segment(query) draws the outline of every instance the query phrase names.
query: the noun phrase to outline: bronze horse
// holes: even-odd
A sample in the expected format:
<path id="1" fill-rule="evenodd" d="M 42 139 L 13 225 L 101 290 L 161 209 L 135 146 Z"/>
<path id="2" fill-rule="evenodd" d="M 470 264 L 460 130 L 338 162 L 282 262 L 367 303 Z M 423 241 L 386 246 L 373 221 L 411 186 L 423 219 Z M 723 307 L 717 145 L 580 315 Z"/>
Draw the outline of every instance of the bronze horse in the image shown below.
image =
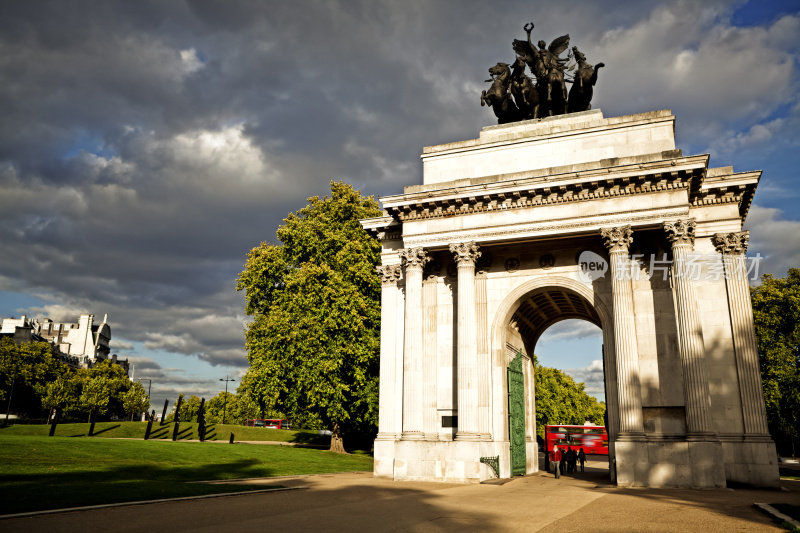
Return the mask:
<path id="1" fill-rule="evenodd" d="M 572 46 L 573 54 L 578 64 L 578 68 L 575 74 L 572 87 L 569 92 L 568 105 L 568 113 L 584 111 L 591 109 L 591 101 L 593 94 L 593 87 L 596 83 L 599 69 L 605 66 L 603 62 L 599 63 L 594 67 L 586 61 L 585 55 L 580 52 L 576 46 Z"/>
<path id="2" fill-rule="evenodd" d="M 509 90 L 511 71 L 508 64 L 501 62 L 488 69 L 489 72 L 492 77 L 487 81 L 492 81 L 489 91 L 483 90 L 481 96 L 481 106 L 487 105 L 492 108 L 497 118 L 499 124 L 503 124 L 520 120 L 520 112 L 517 106 L 509 96 Z"/>

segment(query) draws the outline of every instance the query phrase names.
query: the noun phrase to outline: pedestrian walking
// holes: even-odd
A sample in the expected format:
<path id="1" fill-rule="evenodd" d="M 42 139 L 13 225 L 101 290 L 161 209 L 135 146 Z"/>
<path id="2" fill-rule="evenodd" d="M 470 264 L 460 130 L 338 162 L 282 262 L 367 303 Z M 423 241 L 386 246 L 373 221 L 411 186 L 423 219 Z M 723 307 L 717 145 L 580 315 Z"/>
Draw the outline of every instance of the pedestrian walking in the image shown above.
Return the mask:
<path id="1" fill-rule="evenodd" d="M 555 444 L 551 453 L 551 462 L 554 467 L 555 478 L 558 479 L 560 478 L 560 466 L 562 457 L 562 453 Z"/>
<path id="2" fill-rule="evenodd" d="M 584 472 L 584 467 L 586 459 L 586 455 L 582 447 L 579 450 L 578 457 L 580 461 L 581 474 L 582 473 Z"/>

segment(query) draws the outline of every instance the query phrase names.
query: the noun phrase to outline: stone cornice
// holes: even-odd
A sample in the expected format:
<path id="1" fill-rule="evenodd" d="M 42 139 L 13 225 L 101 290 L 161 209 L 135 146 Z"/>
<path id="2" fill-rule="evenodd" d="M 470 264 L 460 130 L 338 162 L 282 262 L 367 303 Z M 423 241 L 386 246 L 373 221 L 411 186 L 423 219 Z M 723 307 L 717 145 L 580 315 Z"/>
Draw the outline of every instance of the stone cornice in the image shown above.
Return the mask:
<path id="1" fill-rule="evenodd" d="M 429 232 L 424 235 L 404 235 L 403 240 L 406 246 L 423 246 L 433 248 L 449 247 L 449 243 L 475 241 L 479 243 L 496 242 L 521 239 L 535 239 L 542 236 L 565 235 L 595 235 L 604 227 L 631 225 L 638 229 L 660 227 L 665 220 L 685 217 L 689 217 L 689 206 L 664 209 L 648 209 L 616 215 L 608 215 L 581 217 L 543 222 L 519 223 L 476 230 L 456 230 L 436 232 Z"/>
<path id="2" fill-rule="evenodd" d="M 740 217 L 743 223 L 751 206 L 756 189 L 762 173 L 761 171 L 752 171 L 737 173 L 731 172 L 716 176 L 707 177 L 702 186 L 691 198 L 692 206 L 716 205 L 734 203 L 738 204 Z"/>
<path id="3" fill-rule="evenodd" d="M 511 209 L 624 196 L 663 191 L 698 188 L 704 177 L 708 156 L 704 155 L 655 162 L 613 167 L 506 181 L 471 185 L 401 195 L 382 197 L 381 201 L 388 215 L 400 221 L 445 217 L 504 209 Z"/>
<path id="4" fill-rule="evenodd" d="M 371 235 L 381 241 L 397 240 L 401 239 L 401 225 L 396 219 L 391 216 L 385 215 L 383 216 L 360 220 L 362 227 Z"/>

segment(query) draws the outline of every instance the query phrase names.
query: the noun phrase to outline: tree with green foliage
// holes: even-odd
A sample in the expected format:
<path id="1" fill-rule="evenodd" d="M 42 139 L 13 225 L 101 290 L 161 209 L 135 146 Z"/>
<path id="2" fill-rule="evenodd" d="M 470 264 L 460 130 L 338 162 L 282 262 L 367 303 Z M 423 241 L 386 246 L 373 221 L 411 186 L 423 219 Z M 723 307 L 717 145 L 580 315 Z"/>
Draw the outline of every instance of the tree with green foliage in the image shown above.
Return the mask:
<path id="1" fill-rule="evenodd" d="M 125 393 L 129 390 L 132 384 L 123 368 L 107 360 L 97 362 L 92 368 L 79 369 L 76 374 L 74 380 L 78 395 L 78 401 L 74 410 L 88 417 L 90 422 L 100 415 L 108 413 L 118 416 L 124 416 L 126 412 L 123 402 Z"/>
<path id="2" fill-rule="evenodd" d="M 796 456 L 800 434 L 800 268 L 788 269 L 787 278 L 776 278 L 770 274 L 762 275 L 760 286 L 751 288 L 751 294 L 762 381 L 768 424 L 779 450 Z"/>
<path id="3" fill-rule="evenodd" d="M 111 380 L 104 376 L 95 376 L 84 383 L 79 400 L 81 408 L 88 412 L 88 422 L 93 424 L 98 414 L 105 414 L 108 410 L 112 393 L 112 384 Z M 90 436 L 92 432 L 90 429 Z"/>
<path id="4" fill-rule="evenodd" d="M 565 374 L 560 370 L 539 365 L 534 355 L 535 379 L 535 396 L 537 435 L 544 437 L 544 425 L 553 424 L 581 425 L 586 421 L 590 421 L 598 425 L 604 425 L 604 414 L 607 406 L 585 392 L 585 383 L 576 383 L 573 378 Z"/>
<path id="5" fill-rule="evenodd" d="M 244 269 L 238 279 L 237 289 L 245 291 L 246 311 L 254 320 L 247 325 L 246 344 L 250 366 L 247 374 L 248 392 L 263 409 L 285 412 L 297 426 L 328 427 L 332 430 L 331 451 L 344 452 L 342 436 L 345 431 L 373 430 L 377 420 L 380 303 L 380 284 L 375 272 L 380 257 L 380 244 L 361 227 L 359 220 L 380 215 L 381 211 L 373 197 L 366 198 L 350 186 L 340 182 L 331 182 L 331 197 L 309 197 L 307 206 L 288 215 L 277 231 L 278 245 L 263 243 L 250 252 Z"/>
<path id="6" fill-rule="evenodd" d="M 74 408 L 74 405 L 77 401 L 77 396 L 73 379 L 72 372 L 58 377 L 47 385 L 45 395 L 42 400 L 42 405 L 49 410 L 57 410 L 60 412 L 66 409 Z"/>
<path id="7" fill-rule="evenodd" d="M 188 399 L 184 399 L 181 405 L 180 416 L 180 422 L 196 422 L 201 402 L 201 398 L 195 395 L 191 395 Z"/>
<path id="8" fill-rule="evenodd" d="M 123 396 L 123 405 L 125 412 L 131 414 L 131 420 L 133 420 L 135 415 L 147 411 L 150 406 L 150 399 L 143 385 L 139 381 L 133 382 L 128 390 Z"/>
<path id="9" fill-rule="evenodd" d="M 25 417 L 37 417 L 43 415 L 42 399 L 47 393 L 47 385 L 58 377 L 69 373 L 69 368 L 61 360 L 53 346 L 46 342 L 34 342 L 17 344 L 13 339 L 6 337 L 0 340 L 0 400 L 6 404 L 1 407 Z"/>

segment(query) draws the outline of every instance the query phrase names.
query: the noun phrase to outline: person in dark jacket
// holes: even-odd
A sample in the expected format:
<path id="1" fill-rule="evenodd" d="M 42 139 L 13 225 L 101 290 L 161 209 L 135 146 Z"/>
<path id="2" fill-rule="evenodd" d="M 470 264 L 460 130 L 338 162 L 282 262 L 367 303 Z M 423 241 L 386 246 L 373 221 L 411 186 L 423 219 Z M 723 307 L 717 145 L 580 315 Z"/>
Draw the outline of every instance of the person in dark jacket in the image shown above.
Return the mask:
<path id="1" fill-rule="evenodd" d="M 585 472 L 584 471 L 584 467 L 586 459 L 586 455 L 582 447 L 579 450 L 578 456 L 580 463 L 581 473 Z"/>

